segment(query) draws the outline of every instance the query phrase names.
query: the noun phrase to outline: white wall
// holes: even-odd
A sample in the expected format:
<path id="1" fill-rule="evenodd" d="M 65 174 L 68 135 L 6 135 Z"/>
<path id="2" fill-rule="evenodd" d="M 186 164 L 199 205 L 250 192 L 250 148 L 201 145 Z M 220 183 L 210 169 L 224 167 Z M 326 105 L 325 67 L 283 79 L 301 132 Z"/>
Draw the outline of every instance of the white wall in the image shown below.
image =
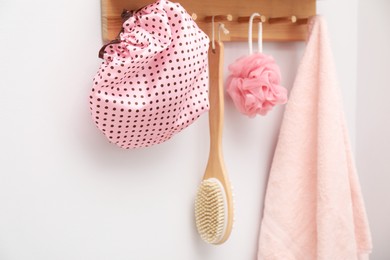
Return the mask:
<path id="1" fill-rule="evenodd" d="M 99 1 L 89 0 L 51 1 L 47 0 L 29 1 L 2 0 L 0 4 L 0 79 L 1 95 L 0 110 L 2 142 L 0 148 L 0 260 L 103 259 L 124 259 L 249 260 L 255 257 L 264 189 L 283 109 L 279 108 L 266 117 L 251 120 L 240 115 L 227 99 L 226 108 L 224 147 L 226 162 L 236 192 L 236 224 L 230 240 L 221 247 L 210 246 L 200 241 L 194 227 L 193 212 L 193 200 L 207 160 L 208 139 L 207 116 L 203 116 L 199 121 L 167 143 L 147 149 L 125 151 L 108 144 L 92 123 L 88 107 L 88 95 L 93 76 L 99 65 L 97 53 L 101 45 Z M 328 17 L 334 50 L 341 83 L 343 89 L 348 120 L 354 138 L 355 110 L 357 1 L 327 1 L 319 3 L 318 11 Z M 264 51 L 275 56 L 283 72 L 283 83 L 290 88 L 304 47 L 304 43 L 266 43 Z M 247 52 L 245 42 L 226 45 L 226 65 Z"/>
<path id="2" fill-rule="evenodd" d="M 390 195 L 390 121 L 390 104 L 389 100 L 390 94 L 389 72 L 390 64 L 390 20 L 389 16 L 390 8 L 390 2 L 386 0 L 371 1 L 367 0 L 360 0 L 359 5 L 358 58 L 358 84 L 357 107 L 357 160 L 364 194 L 373 237 L 374 248 L 372 256 L 373 260 L 385 260 L 390 259 L 390 205 L 389 201 Z"/>

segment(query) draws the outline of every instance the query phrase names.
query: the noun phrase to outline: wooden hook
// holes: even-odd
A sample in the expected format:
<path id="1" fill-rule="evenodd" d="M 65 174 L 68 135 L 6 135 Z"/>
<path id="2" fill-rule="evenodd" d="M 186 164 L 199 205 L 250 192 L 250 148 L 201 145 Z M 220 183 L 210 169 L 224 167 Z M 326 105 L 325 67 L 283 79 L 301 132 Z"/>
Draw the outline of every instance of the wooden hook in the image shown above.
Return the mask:
<path id="1" fill-rule="evenodd" d="M 255 17 L 253 20 L 253 22 L 261 22 L 263 23 L 267 21 L 267 20 L 266 16 L 262 15 L 260 16 L 262 17 Z M 249 22 L 250 18 L 250 16 L 247 16 L 243 17 L 238 17 L 237 21 L 240 23 L 245 23 Z"/>
<path id="2" fill-rule="evenodd" d="M 227 14 L 229 15 L 215 15 L 214 18 L 214 22 L 216 22 L 229 21 L 229 22 L 233 20 L 233 18 L 231 14 Z M 212 22 L 212 17 L 214 16 L 206 16 L 205 18 L 205 22 Z"/>
<path id="3" fill-rule="evenodd" d="M 273 24 L 288 23 L 296 23 L 297 21 L 297 17 L 293 15 L 294 16 L 278 17 L 269 18 L 268 21 L 269 24 Z"/>
<path id="4" fill-rule="evenodd" d="M 309 18 L 298 18 L 296 22 L 297 25 L 304 25 L 308 23 Z"/>

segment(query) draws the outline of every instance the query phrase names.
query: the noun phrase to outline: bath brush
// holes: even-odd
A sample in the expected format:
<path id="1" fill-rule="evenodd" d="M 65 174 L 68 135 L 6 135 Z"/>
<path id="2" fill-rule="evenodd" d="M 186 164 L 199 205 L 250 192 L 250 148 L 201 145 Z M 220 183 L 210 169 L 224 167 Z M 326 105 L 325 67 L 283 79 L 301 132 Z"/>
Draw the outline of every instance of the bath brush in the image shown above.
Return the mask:
<path id="1" fill-rule="evenodd" d="M 195 202 L 195 219 L 198 232 L 201 238 L 208 243 L 213 244 L 222 244 L 229 238 L 233 224 L 233 204 L 232 191 L 224 163 L 222 149 L 223 111 L 224 113 L 224 93 L 222 76 L 223 70 L 223 44 L 216 41 L 214 50 L 210 48 L 209 53 L 210 85 L 209 90 L 210 109 L 209 114 L 210 142 L 210 148 L 209 157 L 205 173 L 197 194 Z"/>

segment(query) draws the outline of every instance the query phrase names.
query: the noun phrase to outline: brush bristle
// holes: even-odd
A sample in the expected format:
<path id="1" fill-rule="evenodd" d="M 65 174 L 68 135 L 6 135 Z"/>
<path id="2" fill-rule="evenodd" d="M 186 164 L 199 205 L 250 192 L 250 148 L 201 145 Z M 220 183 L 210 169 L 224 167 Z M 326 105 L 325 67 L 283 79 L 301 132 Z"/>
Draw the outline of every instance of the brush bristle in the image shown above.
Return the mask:
<path id="1" fill-rule="evenodd" d="M 207 179 L 202 181 L 198 191 L 195 203 L 195 214 L 196 224 L 198 232 L 203 240 L 209 243 L 213 244 L 217 244 L 223 237 L 225 231 L 226 225 L 226 217 L 227 217 L 225 196 L 224 191 L 222 186 L 217 179 Z"/>

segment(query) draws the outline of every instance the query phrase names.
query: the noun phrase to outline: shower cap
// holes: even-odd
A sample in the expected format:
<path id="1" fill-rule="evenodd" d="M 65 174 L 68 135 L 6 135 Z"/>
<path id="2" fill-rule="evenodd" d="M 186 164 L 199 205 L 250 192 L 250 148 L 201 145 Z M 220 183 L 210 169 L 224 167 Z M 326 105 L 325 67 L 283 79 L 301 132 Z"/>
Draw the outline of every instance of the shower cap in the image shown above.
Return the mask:
<path id="1" fill-rule="evenodd" d="M 209 110 L 208 91 L 208 53 L 209 40 L 206 34 L 201 30 L 181 5 L 163 0 L 146 6 L 136 11 L 128 11 L 123 15 L 124 19 L 123 28 L 117 39 L 104 46 L 100 52 L 103 62 L 93 80 L 93 85 L 90 95 L 90 108 L 93 119 L 96 125 L 111 142 L 123 148 L 134 148 L 151 146 L 166 141 L 195 121 L 200 115 Z"/>

